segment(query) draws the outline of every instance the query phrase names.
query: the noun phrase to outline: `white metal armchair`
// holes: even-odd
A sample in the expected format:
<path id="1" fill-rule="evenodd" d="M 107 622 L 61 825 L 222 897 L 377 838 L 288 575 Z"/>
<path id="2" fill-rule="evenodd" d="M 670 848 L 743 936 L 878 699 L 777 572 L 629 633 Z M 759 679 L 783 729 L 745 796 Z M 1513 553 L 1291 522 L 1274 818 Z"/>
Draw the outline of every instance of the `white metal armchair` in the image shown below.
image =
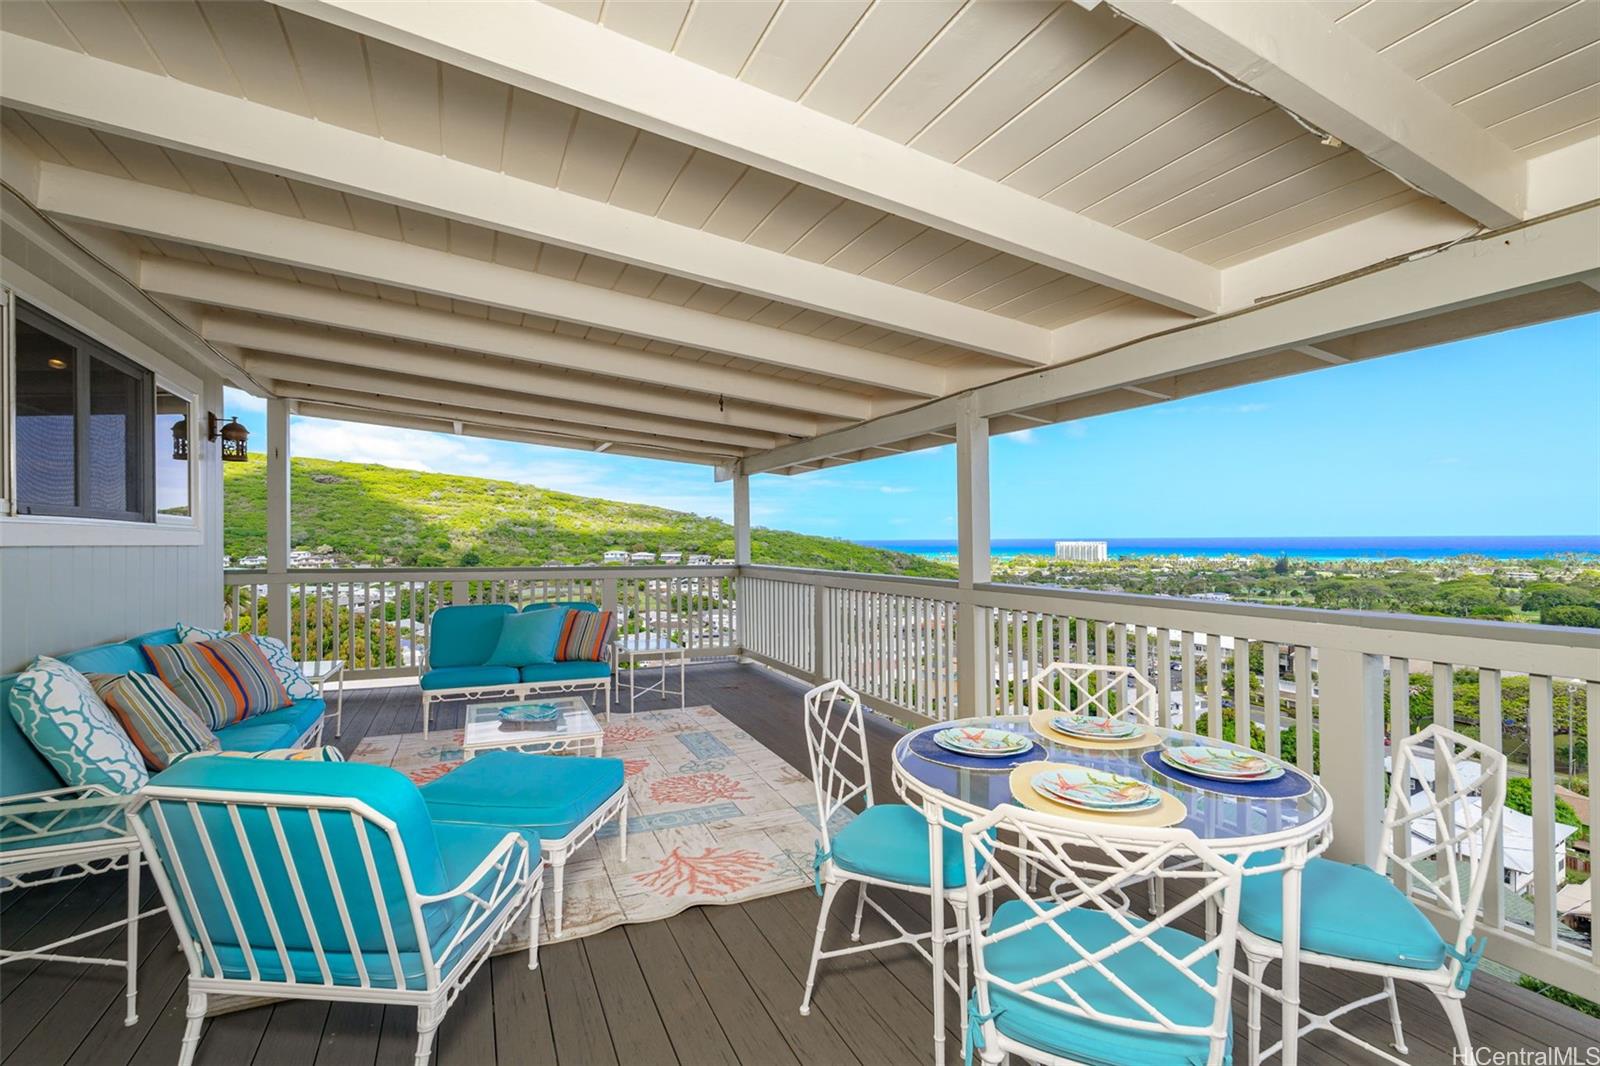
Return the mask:
<path id="1" fill-rule="evenodd" d="M 1136 669 L 1120 666 L 1059 662 L 1049 665 L 1034 676 L 1030 684 L 1031 707 L 1034 711 L 1052 714 L 1071 713 L 1094 716 L 1134 718 L 1145 726 L 1159 725 L 1157 694 L 1153 685 Z"/>
<path id="2" fill-rule="evenodd" d="M 388 768 L 341 763 L 196 759 L 167 770 L 142 792 L 131 816 L 173 919 L 190 968 L 187 1021 L 178 1062 L 192 1064 L 212 994 L 409 1004 L 418 1008 L 417 1066 L 425 1066 L 442 1017 L 513 922 L 526 914 L 530 938 L 529 969 L 537 966 L 538 903 L 543 881 L 537 842 L 518 832 L 434 823 L 410 779 Z"/>

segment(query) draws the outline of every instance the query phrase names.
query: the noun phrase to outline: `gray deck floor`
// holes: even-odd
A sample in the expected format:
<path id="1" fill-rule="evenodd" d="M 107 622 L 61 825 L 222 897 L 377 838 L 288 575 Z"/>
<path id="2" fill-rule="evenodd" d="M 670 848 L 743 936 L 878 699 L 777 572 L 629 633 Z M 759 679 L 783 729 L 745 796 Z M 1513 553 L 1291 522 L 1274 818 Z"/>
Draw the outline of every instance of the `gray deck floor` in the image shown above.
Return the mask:
<path id="1" fill-rule="evenodd" d="M 518 955 L 494 959 L 463 994 L 440 1028 L 435 1061 L 441 1065 L 500 1063 L 648 1066 L 652 1064 L 850 1064 L 927 1063 L 932 1049 L 928 969 L 905 947 L 834 962 L 823 969 L 812 1014 L 802 1019 L 797 1010 L 818 902 L 809 891 L 801 891 L 742 904 L 694 908 L 666 921 L 630 926 L 542 949 L 540 970 L 529 973 Z M 123 1028 L 120 973 L 77 965 L 20 963 L 0 970 L 0 1063 L 113 1065 L 174 1062 L 183 1025 L 184 967 L 164 917 L 145 922 L 139 1025 Z M 217 1065 L 410 1063 L 415 1042 L 411 1009 L 289 1001 L 213 1019 L 203 1036 L 197 1061 Z M 801 686 L 756 667 L 711 663 L 689 669 L 689 703 L 711 705 L 798 768 L 807 766 L 799 715 Z M 1600 1022 L 1481 973 L 1467 1000 L 1472 1034 L 1483 1046 L 1504 1051 L 1600 1044 Z M 37 943 L 107 920 L 122 908 L 121 878 L 104 878 L 6 895 L 0 921 L 6 944 Z M 363 736 L 420 730 L 420 700 L 414 687 L 353 691 L 347 698 L 341 747 L 350 752 Z M 1429 995 L 1401 992 L 1413 1063 L 1451 1062 L 1447 1025 Z M 873 719 L 869 728 L 875 786 L 881 799 L 892 798 L 887 762 L 896 727 Z M 1357 988 L 1348 977 L 1310 970 L 1305 995 L 1313 1010 L 1349 997 Z M 1372 1058 L 1323 1034 L 1303 1044 L 1307 1064 L 1364 1063 Z M 1377 1043 L 1387 1038 L 1387 1015 L 1373 1008 L 1354 1017 L 1350 1026 Z M 949 1060 L 961 1061 L 954 996 L 949 999 Z M 908 900 L 894 904 L 916 921 Z M 1244 1062 L 1242 1024 L 1236 1061 Z M 441 723 L 459 725 L 459 709 Z M 841 924 L 854 908 L 839 906 Z"/>

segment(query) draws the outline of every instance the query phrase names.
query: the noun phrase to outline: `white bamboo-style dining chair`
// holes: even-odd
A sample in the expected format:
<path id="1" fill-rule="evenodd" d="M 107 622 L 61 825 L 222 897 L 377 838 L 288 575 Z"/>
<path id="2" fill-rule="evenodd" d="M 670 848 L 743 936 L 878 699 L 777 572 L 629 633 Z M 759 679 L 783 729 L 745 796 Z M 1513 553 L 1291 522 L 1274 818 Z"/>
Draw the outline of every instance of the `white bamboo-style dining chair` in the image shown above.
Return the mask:
<path id="1" fill-rule="evenodd" d="M 954 908 L 958 941 L 965 921 L 963 869 L 959 833 L 943 826 L 941 890 L 932 886 L 929 824 L 921 810 L 901 803 L 874 804 L 860 696 L 837 679 L 810 690 L 804 697 L 806 734 L 817 805 L 820 838 L 813 862 L 816 890 L 822 901 L 800 1011 L 808 1015 L 819 963 L 825 959 L 909 943 L 931 965 L 934 959 L 927 945 L 933 932 L 910 932 L 867 894 L 870 886 L 928 895 L 931 908 L 948 903 Z M 850 947 L 823 951 L 828 915 L 841 887 L 850 882 L 859 885 Z M 859 944 L 864 907 L 869 906 L 897 935 L 876 942 Z M 966 953 L 958 950 L 959 977 L 950 983 L 959 995 L 965 993 Z M 843 818 L 857 799 L 865 806 L 846 822 Z"/>
<path id="2" fill-rule="evenodd" d="M 1449 1019 L 1462 1063 L 1475 1061 L 1462 1002 L 1486 942 L 1472 935 L 1488 878 L 1501 876 L 1488 860 L 1500 835 L 1506 784 L 1505 756 L 1474 740 L 1435 724 L 1400 743 L 1394 759 L 1380 856 L 1376 868 L 1315 858 L 1303 869 L 1299 959 L 1301 963 L 1381 978 L 1382 990 L 1319 1015 L 1299 1008 L 1306 1021 L 1300 1031 L 1327 1030 L 1395 1064 L 1406 1061 L 1333 1024 L 1338 1018 L 1373 1003 L 1388 1000 L 1396 1052 L 1407 1054 L 1394 982 L 1411 980 L 1435 994 Z M 1260 1050 L 1260 1000 L 1263 992 L 1279 996 L 1261 981 L 1268 963 L 1281 957 L 1282 906 L 1281 873 L 1246 877 L 1241 914 L 1241 942 L 1249 973 L 1250 1063 L 1274 1054 L 1282 1044 Z M 1454 930 L 1447 941 L 1405 891 L 1409 883 L 1412 894 L 1442 914 Z"/>
<path id="3" fill-rule="evenodd" d="M 1231 985 L 1234 980 L 1241 878 L 1239 866 L 1182 828 L 1075 826 L 1051 815 L 1007 805 L 961 826 L 964 874 L 978 887 L 965 898 L 975 990 L 968 1003 L 964 1057 L 969 1066 L 975 1050 L 991 1066 L 1011 1055 L 1051 1066 L 1082 1063 L 1220 1063 L 1232 1061 Z M 1170 905 L 1158 916 L 1145 921 L 1118 905 L 1126 889 L 1155 879 L 1167 884 Z M 1018 869 L 1043 869 L 1052 883 L 1049 895 L 1031 895 Z M 997 894 L 1002 900 L 987 921 L 982 912 L 984 899 Z M 1203 912 L 1214 907 L 1218 920 L 1208 932 Z"/>
<path id="4" fill-rule="evenodd" d="M 1050 665 L 1035 675 L 1030 684 L 1031 709 L 1051 713 L 1072 713 L 1108 717 L 1132 717 L 1145 726 L 1159 726 L 1157 690 L 1139 670 L 1130 667 L 1096 664 L 1058 662 Z"/>

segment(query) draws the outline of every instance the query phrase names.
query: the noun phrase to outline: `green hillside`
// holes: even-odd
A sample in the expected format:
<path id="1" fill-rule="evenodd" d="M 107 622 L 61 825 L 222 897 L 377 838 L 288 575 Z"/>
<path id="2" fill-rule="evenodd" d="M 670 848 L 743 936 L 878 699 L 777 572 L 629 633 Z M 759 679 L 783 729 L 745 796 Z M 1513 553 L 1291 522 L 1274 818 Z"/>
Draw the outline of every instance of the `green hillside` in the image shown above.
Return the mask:
<path id="1" fill-rule="evenodd" d="M 349 560 L 378 565 L 421 566 L 503 566 L 598 562 L 605 550 L 699 552 L 723 559 L 733 555 L 733 527 L 719 520 L 658 507 L 574 495 L 511 482 L 316 459 L 294 459 L 291 467 L 293 510 L 292 547 L 310 550 L 326 548 Z M 752 533 L 755 562 L 858 572 L 954 577 L 950 565 L 910 555 L 865 547 L 845 541 L 759 528 Z M 266 553 L 264 456 L 252 455 L 248 463 L 225 465 L 225 553 L 234 559 Z"/>

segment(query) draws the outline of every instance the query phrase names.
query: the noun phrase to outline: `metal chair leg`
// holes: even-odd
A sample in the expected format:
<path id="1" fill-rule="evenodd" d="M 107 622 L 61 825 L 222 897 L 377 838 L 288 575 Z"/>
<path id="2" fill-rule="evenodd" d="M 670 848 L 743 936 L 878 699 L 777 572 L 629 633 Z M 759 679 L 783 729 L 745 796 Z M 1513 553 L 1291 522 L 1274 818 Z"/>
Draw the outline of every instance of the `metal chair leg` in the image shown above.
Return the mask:
<path id="1" fill-rule="evenodd" d="M 868 887 L 865 882 L 860 882 L 851 936 L 852 942 L 859 942 L 861 925 Z"/>
<path id="2" fill-rule="evenodd" d="M 1394 1038 L 1392 1046 L 1400 1055 L 1408 1054 L 1408 1049 L 1403 1038 L 1402 1023 L 1394 979 L 1385 977 L 1384 984 L 1388 999 Z"/>
<path id="3" fill-rule="evenodd" d="M 823 943 L 828 915 L 839 888 L 838 882 L 829 882 L 825 886 L 820 908 L 814 943 L 802 1000 L 799 1011 L 802 1016 L 808 1016 L 811 1009 L 811 999 Z"/>

